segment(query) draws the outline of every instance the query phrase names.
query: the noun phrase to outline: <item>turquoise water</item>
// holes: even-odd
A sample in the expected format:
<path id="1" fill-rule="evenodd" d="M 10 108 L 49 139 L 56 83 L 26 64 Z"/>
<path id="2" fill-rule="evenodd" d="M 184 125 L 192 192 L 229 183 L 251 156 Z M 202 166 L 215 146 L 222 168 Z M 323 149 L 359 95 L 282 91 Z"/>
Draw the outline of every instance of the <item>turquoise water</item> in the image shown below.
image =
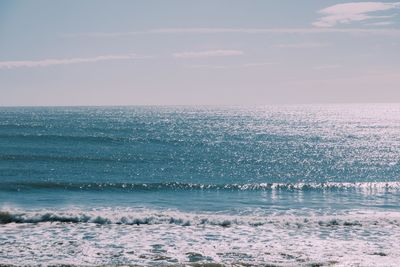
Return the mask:
<path id="1" fill-rule="evenodd" d="M 400 234 L 400 104 L 364 104 L 360 105 L 322 105 L 243 107 L 114 107 L 0 108 L 0 235 L 0 245 L 6 253 L 0 253 L 0 263 L 12 264 L 17 256 L 25 264 L 134 264 L 157 265 L 195 262 L 295 264 L 373 264 L 384 263 L 389 267 L 399 255 L 400 248 L 396 241 Z M 71 252 L 70 241 L 86 253 Z M 143 240 L 141 246 L 132 248 L 131 239 Z M 43 246 L 52 247 L 52 256 L 44 255 Z M 354 253 L 344 257 L 346 247 L 353 248 Z M 324 245 L 316 254 L 314 246 Z M 45 238 L 46 242 L 39 244 L 37 240 Z M 56 240 L 65 240 L 58 247 Z M 303 246 L 307 240 L 311 245 Z M 342 242 L 340 249 L 335 247 Z"/>

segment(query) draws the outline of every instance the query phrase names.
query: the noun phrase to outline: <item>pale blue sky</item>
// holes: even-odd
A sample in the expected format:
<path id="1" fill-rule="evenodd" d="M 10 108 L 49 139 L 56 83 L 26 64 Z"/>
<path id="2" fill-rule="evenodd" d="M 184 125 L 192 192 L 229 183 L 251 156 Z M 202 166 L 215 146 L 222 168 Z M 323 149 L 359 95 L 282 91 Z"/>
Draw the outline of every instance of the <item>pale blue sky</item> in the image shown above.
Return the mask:
<path id="1" fill-rule="evenodd" d="M 0 0 L 0 105 L 6 106 L 21 105 L 89 105 L 256 104 L 350 102 L 400 102 L 400 2 L 392 1 L 377 2 L 314 0 L 293 0 L 189 1 L 150 1 L 10 1 Z"/>

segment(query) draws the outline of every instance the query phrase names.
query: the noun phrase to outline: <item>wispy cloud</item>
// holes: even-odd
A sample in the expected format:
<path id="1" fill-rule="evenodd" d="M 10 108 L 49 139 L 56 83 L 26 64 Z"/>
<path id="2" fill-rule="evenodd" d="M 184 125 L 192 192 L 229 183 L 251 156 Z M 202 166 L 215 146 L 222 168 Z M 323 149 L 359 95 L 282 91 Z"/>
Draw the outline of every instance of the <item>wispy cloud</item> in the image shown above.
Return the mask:
<path id="1" fill-rule="evenodd" d="M 241 64 L 225 65 L 216 65 L 208 64 L 194 65 L 186 66 L 189 68 L 216 69 L 230 69 L 247 68 L 262 67 L 266 66 L 277 65 L 277 63 L 273 62 L 252 62 L 248 63 Z"/>
<path id="2" fill-rule="evenodd" d="M 145 56 L 139 56 L 135 54 L 126 54 L 124 55 L 107 55 L 94 57 L 84 58 L 77 58 L 55 59 L 47 59 L 39 60 L 31 61 L 33 60 L 13 61 L 0 61 L 0 69 L 10 69 L 24 67 L 44 67 L 56 65 L 66 65 L 71 64 L 88 63 L 92 63 L 101 61 L 118 60 L 125 60 L 136 59 L 149 58 Z"/>
<path id="3" fill-rule="evenodd" d="M 312 43 L 297 43 L 279 44 L 275 45 L 275 47 L 282 48 L 313 48 L 326 47 L 330 45 L 331 44 L 325 43 L 316 43 L 310 42 Z"/>
<path id="4" fill-rule="evenodd" d="M 184 59 L 199 58 L 218 57 L 235 56 L 240 56 L 244 54 L 243 51 L 237 50 L 210 50 L 206 51 L 188 52 L 186 52 L 174 53 L 172 57 Z"/>
<path id="5" fill-rule="evenodd" d="M 323 16 L 313 23 L 313 26 L 320 27 L 332 27 L 338 24 L 345 24 L 358 21 L 362 21 L 370 19 L 378 19 L 392 17 L 392 16 L 375 15 L 371 15 L 372 12 L 385 11 L 400 8 L 400 2 L 391 3 L 383 2 L 356 2 L 350 3 L 338 4 L 325 8 L 318 12 Z"/>
<path id="6" fill-rule="evenodd" d="M 319 70 L 326 70 L 333 69 L 337 69 L 343 67 L 340 65 L 321 65 L 319 66 L 315 66 L 314 69 Z"/>
<path id="7" fill-rule="evenodd" d="M 394 24 L 394 22 L 390 21 L 381 21 L 379 22 L 372 22 L 367 24 L 367 25 L 372 26 L 385 26 Z"/>
<path id="8" fill-rule="evenodd" d="M 167 28 L 153 29 L 140 31 L 118 32 L 97 32 L 89 33 L 67 34 L 63 34 L 62 37 L 67 38 L 86 37 L 109 38 L 125 37 L 149 34 L 222 34 L 323 34 L 328 33 L 351 34 L 365 34 L 388 35 L 400 35 L 400 29 L 378 29 L 356 28 L 348 28 L 344 29 L 321 27 L 312 27 L 308 28 Z M 314 23 L 320 22 L 318 21 Z"/>
<path id="9" fill-rule="evenodd" d="M 246 63 L 239 66 L 247 68 L 250 67 L 260 67 L 265 66 L 276 65 L 279 63 L 273 62 L 252 62 L 250 63 Z"/>
<path id="10" fill-rule="evenodd" d="M 66 38 L 86 37 L 114 37 L 131 36 L 144 34 L 150 32 L 144 31 L 129 31 L 127 32 L 98 32 L 78 33 L 67 33 L 61 34 L 61 37 Z"/>

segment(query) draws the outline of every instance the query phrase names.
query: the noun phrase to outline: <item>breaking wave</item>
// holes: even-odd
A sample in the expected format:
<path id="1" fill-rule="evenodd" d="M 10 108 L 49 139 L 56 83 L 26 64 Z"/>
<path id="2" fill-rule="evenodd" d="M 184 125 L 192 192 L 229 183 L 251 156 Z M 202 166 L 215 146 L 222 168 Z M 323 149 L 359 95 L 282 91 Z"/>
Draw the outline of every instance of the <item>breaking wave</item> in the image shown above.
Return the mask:
<path id="1" fill-rule="evenodd" d="M 237 225 L 241 225 L 255 227 L 266 225 L 272 225 L 286 227 L 347 227 L 368 225 L 389 224 L 393 227 L 400 227 L 400 213 L 394 213 L 386 212 L 383 216 L 381 212 L 368 212 L 332 215 L 320 214 L 314 212 L 301 214 L 287 213 L 282 213 L 258 215 L 240 215 L 201 213 L 192 213 L 169 210 L 165 211 L 150 210 L 110 209 L 98 209 L 96 210 L 84 210 L 62 211 L 49 210 L 29 211 L 0 211 L 0 224 L 6 224 L 13 223 L 22 224 L 52 223 L 56 222 L 61 223 L 71 223 L 75 224 L 84 223 L 89 223 L 101 225 L 155 225 L 164 224 L 186 226 L 195 226 L 208 225 L 226 227 Z"/>

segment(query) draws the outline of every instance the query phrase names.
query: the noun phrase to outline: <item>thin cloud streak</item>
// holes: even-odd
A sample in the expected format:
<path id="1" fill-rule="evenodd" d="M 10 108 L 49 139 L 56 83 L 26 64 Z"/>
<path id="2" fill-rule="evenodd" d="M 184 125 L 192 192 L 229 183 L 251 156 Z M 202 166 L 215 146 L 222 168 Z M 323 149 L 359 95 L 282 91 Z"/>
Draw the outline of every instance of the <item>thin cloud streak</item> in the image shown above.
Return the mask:
<path id="1" fill-rule="evenodd" d="M 88 33 L 68 34 L 64 34 L 61 36 L 65 38 L 88 37 L 108 38 L 125 37 L 150 34 L 327 34 L 331 33 L 348 34 L 364 34 L 387 35 L 400 35 L 400 29 L 391 28 L 379 29 L 357 28 L 348 28 L 344 29 L 320 27 L 311 27 L 309 28 L 163 28 L 140 31 L 118 32 L 98 32 Z"/>
<path id="2" fill-rule="evenodd" d="M 70 33 L 62 34 L 61 37 L 65 38 L 69 38 L 88 37 L 113 37 L 128 36 L 139 35 L 144 34 L 149 32 L 141 31 L 130 31 L 128 32 L 108 32 L 110 33 L 104 32 L 99 32 L 79 33 Z"/>
<path id="3" fill-rule="evenodd" d="M 287 44 L 279 44 L 275 45 L 275 47 L 282 48 L 317 48 L 330 46 L 330 44 L 326 43 L 289 43 Z"/>
<path id="4" fill-rule="evenodd" d="M 382 21 L 380 22 L 375 22 L 369 23 L 366 25 L 373 26 L 383 26 L 392 25 L 395 23 L 391 21 Z"/>
<path id="5" fill-rule="evenodd" d="M 244 54 L 243 51 L 237 50 L 211 50 L 207 51 L 190 52 L 186 52 L 174 53 L 173 56 L 174 58 L 185 59 L 200 58 L 217 57 L 236 56 L 240 56 Z"/>
<path id="6" fill-rule="evenodd" d="M 383 2 L 356 2 L 352 3 L 337 4 L 323 9 L 318 12 L 323 16 L 316 21 L 311 25 L 318 27 L 333 27 L 339 24 L 347 24 L 353 22 L 357 22 L 372 19 L 384 19 L 389 18 L 395 15 L 384 16 L 380 15 L 370 15 L 371 12 L 386 11 L 400 8 L 400 2 L 391 3 Z"/>
<path id="7" fill-rule="evenodd" d="M 135 54 L 127 54 L 125 55 L 109 55 L 101 56 L 86 58 L 78 58 L 56 59 L 47 59 L 32 61 L 33 60 L 17 61 L 0 61 L 0 69 L 10 69 L 24 67 L 29 67 L 27 68 L 36 67 L 45 67 L 57 65 L 64 65 L 84 63 L 91 63 L 103 61 L 116 60 L 125 60 L 138 59 L 149 58 L 145 56 L 139 56 Z"/>
<path id="8" fill-rule="evenodd" d="M 260 67 L 276 65 L 279 63 L 271 62 L 250 62 L 252 63 L 248 63 L 237 65 L 215 65 L 207 64 L 199 65 L 195 65 L 185 66 L 189 68 L 209 69 L 229 69 L 248 68 Z"/>
<path id="9" fill-rule="evenodd" d="M 342 65 L 322 65 L 314 67 L 314 69 L 319 70 L 324 70 L 335 69 L 342 68 Z"/>

